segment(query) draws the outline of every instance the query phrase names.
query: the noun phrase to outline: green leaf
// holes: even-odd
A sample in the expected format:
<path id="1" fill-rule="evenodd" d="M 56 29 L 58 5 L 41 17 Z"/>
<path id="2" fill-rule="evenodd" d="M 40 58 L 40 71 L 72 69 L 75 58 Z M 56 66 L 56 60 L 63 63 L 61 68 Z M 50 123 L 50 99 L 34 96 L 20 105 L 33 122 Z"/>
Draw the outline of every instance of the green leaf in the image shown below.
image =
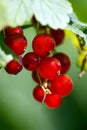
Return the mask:
<path id="1" fill-rule="evenodd" d="M 0 67 L 5 67 L 7 63 L 13 59 L 12 55 L 10 54 L 7 55 L 1 48 L 0 46 Z"/>
<path id="2" fill-rule="evenodd" d="M 36 18 L 41 24 L 45 26 L 45 25 L 49 25 L 50 27 L 55 29 L 62 28 L 62 29 L 66 27 L 68 22 L 69 22 L 70 19 L 69 18 L 68 14 L 71 14 L 73 11 L 70 3 L 66 0 L 54 0 L 56 1 L 52 0 L 34 0 L 33 3 L 33 11 Z"/>
<path id="3" fill-rule="evenodd" d="M 2 3 L 2 0 L 0 2 L 0 29 L 1 31 L 4 27 L 5 26 L 7 25 L 7 14 L 5 5 Z M 4 13 L 3 14 L 3 12 L 4 12 Z"/>
<path id="4" fill-rule="evenodd" d="M 85 43 L 86 46 L 87 44 L 87 33 L 86 32 L 87 28 L 87 24 L 79 21 L 77 17 L 76 16 L 72 14 L 70 17 L 70 19 L 71 19 L 69 24 L 67 25 L 67 29 L 71 30 L 71 31 L 77 35 L 78 35 L 83 38 L 83 39 Z"/>
<path id="5" fill-rule="evenodd" d="M 31 7 L 31 0 L 0 0 L 0 30 L 4 28 L 6 26 L 13 26 L 13 27 L 18 25 L 22 25 L 28 20 L 30 20 L 33 14 Z"/>
<path id="6" fill-rule="evenodd" d="M 25 22 L 30 21 L 33 15 L 34 15 L 39 22 L 43 25 L 48 25 L 52 28 L 56 29 L 61 28 L 65 28 L 70 19 L 69 18 L 68 14 L 72 13 L 72 8 L 70 3 L 66 0 L 55 0 L 55 3 L 54 0 L 0 0 L 0 29 L 1 31 L 4 27 L 9 26 L 16 27 L 14 26 L 20 25 L 20 26 L 24 24 Z"/>

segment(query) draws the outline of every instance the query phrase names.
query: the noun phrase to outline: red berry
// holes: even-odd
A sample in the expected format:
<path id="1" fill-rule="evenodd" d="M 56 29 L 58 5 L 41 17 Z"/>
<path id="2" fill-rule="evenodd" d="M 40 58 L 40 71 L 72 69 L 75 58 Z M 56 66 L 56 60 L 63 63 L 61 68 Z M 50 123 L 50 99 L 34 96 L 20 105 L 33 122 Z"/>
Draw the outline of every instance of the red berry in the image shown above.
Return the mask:
<path id="1" fill-rule="evenodd" d="M 62 102 L 62 100 L 60 96 L 56 94 L 47 94 L 45 100 L 46 105 L 50 108 L 56 108 L 60 106 Z"/>
<path id="2" fill-rule="evenodd" d="M 55 41 L 54 40 L 50 35 L 46 34 L 40 34 L 38 35 L 34 38 L 32 43 L 32 47 L 35 53 L 36 54 L 42 57 L 44 57 L 48 55 L 52 50 L 53 52 L 53 50 L 55 46 Z"/>
<path id="3" fill-rule="evenodd" d="M 40 82 L 37 75 L 37 71 L 32 71 L 32 77 L 35 82 L 40 83 Z M 44 79 L 38 74 L 42 83 L 44 82 Z"/>
<path id="4" fill-rule="evenodd" d="M 73 84 L 72 80 L 68 75 L 62 74 L 56 77 L 56 78 L 49 82 L 51 83 L 50 90 L 54 93 L 55 93 L 61 96 L 67 96 L 69 93 L 70 95 L 70 93 L 72 90 Z"/>
<path id="5" fill-rule="evenodd" d="M 37 101 L 42 102 L 44 97 L 44 92 L 42 88 L 41 89 L 41 85 L 40 87 L 39 85 L 35 87 L 33 91 L 33 96 Z"/>
<path id="6" fill-rule="evenodd" d="M 67 54 L 60 52 L 58 53 L 56 53 L 53 57 L 57 58 L 60 62 L 61 64 L 61 73 L 65 73 L 69 70 L 71 63 L 69 56 Z"/>
<path id="7" fill-rule="evenodd" d="M 40 59 L 39 61 L 39 56 L 37 56 L 34 52 L 30 52 L 26 54 L 25 55 L 23 58 L 23 63 L 24 67 L 28 70 L 36 70 L 38 66 Z"/>
<path id="8" fill-rule="evenodd" d="M 5 35 L 8 36 L 14 34 L 14 33 L 23 34 L 23 31 L 21 27 L 18 26 L 13 28 L 11 27 L 9 27 L 5 28 Z"/>
<path id="9" fill-rule="evenodd" d="M 50 80 L 54 79 L 57 74 L 57 71 L 58 73 L 61 69 L 61 65 L 59 61 L 60 60 L 55 59 L 57 58 L 50 57 L 48 57 L 42 60 L 41 61 L 38 67 L 38 71 L 41 76 L 42 77 L 48 80 Z"/>
<path id="10" fill-rule="evenodd" d="M 51 28 L 50 33 L 55 40 L 57 46 L 58 45 L 59 45 L 63 42 L 64 38 L 65 35 L 64 30 L 59 29 L 57 30 L 52 29 Z"/>
<path id="11" fill-rule="evenodd" d="M 5 42 L 10 49 L 17 55 L 19 55 L 23 54 L 27 46 L 27 41 L 25 37 L 21 34 L 13 34 L 9 36 L 6 36 L 5 38 Z"/>
<path id="12" fill-rule="evenodd" d="M 12 60 L 8 63 L 7 64 L 5 68 L 6 72 L 10 74 L 18 74 L 22 69 L 22 65 L 17 61 L 13 59 L 14 60 Z"/>

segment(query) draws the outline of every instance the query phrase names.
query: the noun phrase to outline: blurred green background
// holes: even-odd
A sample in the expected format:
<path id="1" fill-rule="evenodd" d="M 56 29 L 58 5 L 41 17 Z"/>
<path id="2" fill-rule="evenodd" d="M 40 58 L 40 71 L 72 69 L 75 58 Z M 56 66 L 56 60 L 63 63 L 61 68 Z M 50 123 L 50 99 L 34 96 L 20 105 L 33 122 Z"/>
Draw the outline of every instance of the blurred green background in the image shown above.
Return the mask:
<path id="1" fill-rule="evenodd" d="M 6 73 L 4 69 L 0 69 L 0 130 L 86 130 L 87 126 L 87 74 L 85 74 L 80 80 L 78 77 L 79 69 L 76 65 L 76 61 L 78 54 L 76 49 L 73 45 L 71 36 L 67 38 L 66 38 L 63 44 L 56 49 L 59 51 L 66 52 L 70 56 L 72 63 L 71 68 L 68 72 L 68 73 L 72 78 L 74 83 L 74 87 L 72 93 L 68 96 L 64 98 L 63 97 L 63 102 L 61 106 L 57 109 L 51 109 L 47 108 L 43 103 L 43 105 L 35 101 L 32 96 L 32 91 L 33 89 L 37 84 L 32 80 L 31 73 L 24 69 L 23 68 L 22 72 L 15 76 L 16 75 L 10 75 Z M 87 6 L 87 0 L 70 0 L 75 11 L 81 21 L 86 22 L 87 22 L 87 9 L 86 4 Z M 31 51 L 31 44 L 32 40 L 35 35 L 35 32 L 33 28 L 29 28 L 31 29 L 26 29 L 24 32 L 26 37 L 27 37 L 29 45 L 27 49 L 27 51 Z"/>

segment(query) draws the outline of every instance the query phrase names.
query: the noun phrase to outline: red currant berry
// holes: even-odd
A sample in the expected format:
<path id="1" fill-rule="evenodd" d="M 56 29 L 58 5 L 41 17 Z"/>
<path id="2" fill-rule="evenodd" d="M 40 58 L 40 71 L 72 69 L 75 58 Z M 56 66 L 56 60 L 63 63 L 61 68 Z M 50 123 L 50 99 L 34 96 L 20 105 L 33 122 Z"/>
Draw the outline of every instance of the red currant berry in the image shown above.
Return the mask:
<path id="1" fill-rule="evenodd" d="M 71 61 L 68 55 L 64 53 L 60 52 L 58 53 L 56 53 L 53 57 L 57 58 L 60 62 L 61 64 L 61 73 L 66 73 L 69 69 L 71 65 Z"/>
<path id="2" fill-rule="evenodd" d="M 62 102 L 62 100 L 60 96 L 56 94 L 47 94 L 45 100 L 45 104 L 46 102 L 47 107 L 52 108 L 56 108 L 60 106 Z"/>
<path id="3" fill-rule="evenodd" d="M 70 93 L 72 90 L 73 84 L 72 80 L 68 75 L 62 74 L 56 77 L 56 78 L 49 82 L 51 83 L 50 90 L 54 93 L 55 93 L 61 96 L 67 96 L 69 93 L 70 95 Z"/>
<path id="4" fill-rule="evenodd" d="M 42 88 L 41 89 L 41 85 L 40 87 L 39 85 L 35 87 L 33 91 L 33 96 L 37 101 L 42 102 L 44 97 L 44 92 Z"/>
<path id="5" fill-rule="evenodd" d="M 63 42 L 65 35 L 64 30 L 59 29 L 57 30 L 52 29 L 51 28 L 50 33 L 55 40 L 56 44 L 56 46 L 61 44 Z"/>
<path id="6" fill-rule="evenodd" d="M 37 75 L 37 71 L 32 71 L 32 77 L 35 82 L 40 83 L 40 82 Z M 38 74 L 42 83 L 44 82 L 44 79 Z"/>
<path id="7" fill-rule="evenodd" d="M 60 60 L 58 60 L 55 58 L 51 57 L 47 57 L 47 58 L 41 60 L 41 61 L 38 67 L 38 71 L 41 76 L 42 77 L 48 80 L 50 80 L 54 79 L 57 74 L 57 71 L 58 73 L 61 69 L 61 65 L 59 61 Z"/>
<path id="8" fill-rule="evenodd" d="M 48 55 L 52 50 L 53 52 L 53 50 L 55 46 L 55 41 L 54 40 L 50 35 L 46 34 L 40 34 L 38 35 L 34 38 L 32 43 L 32 47 L 35 53 L 36 54 L 42 57 L 44 57 Z"/>
<path id="9" fill-rule="evenodd" d="M 10 74 L 18 74 L 22 69 L 22 65 L 17 61 L 13 59 L 14 60 L 12 60 L 8 63 L 7 64 L 5 68 L 6 72 Z"/>
<path id="10" fill-rule="evenodd" d="M 23 35 L 19 34 L 12 34 L 14 35 L 6 36 L 5 38 L 5 42 L 10 49 L 17 55 L 19 55 L 23 54 L 27 46 L 27 41 L 25 37 Z"/>
<path id="11" fill-rule="evenodd" d="M 26 54 L 25 55 L 23 58 L 23 63 L 24 67 L 28 70 L 32 70 L 30 71 L 35 70 L 36 70 L 40 61 L 39 59 L 39 55 L 38 57 L 34 52 L 30 52 Z"/>
<path id="12" fill-rule="evenodd" d="M 11 27 L 9 27 L 5 28 L 5 35 L 8 36 L 15 33 L 23 34 L 23 31 L 21 27 L 18 26 L 13 28 Z"/>

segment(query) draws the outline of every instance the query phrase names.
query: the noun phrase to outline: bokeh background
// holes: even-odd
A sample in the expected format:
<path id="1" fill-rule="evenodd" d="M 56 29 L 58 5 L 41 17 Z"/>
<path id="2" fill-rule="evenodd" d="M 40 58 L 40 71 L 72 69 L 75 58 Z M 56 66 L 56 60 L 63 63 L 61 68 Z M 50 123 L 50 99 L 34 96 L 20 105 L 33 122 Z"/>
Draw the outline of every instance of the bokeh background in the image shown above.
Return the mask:
<path id="1" fill-rule="evenodd" d="M 73 44 L 74 40 L 71 35 L 67 37 L 66 37 L 63 44 L 58 47 L 57 49 L 60 53 L 60 51 L 65 52 L 70 56 L 72 64 L 70 69 L 67 73 L 70 75 L 73 80 L 74 86 L 72 93 L 63 99 L 63 102 L 61 106 L 57 109 L 51 109 L 47 108 L 43 103 L 43 105 L 37 102 L 33 99 L 32 92 L 33 89 L 37 84 L 32 80 L 31 73 L 24 69 L 23 68 L 22 72 L 15 76 L 16 75 L 10 75 L 6 73 L 4 69 L 0 69 L 0 130 L 86 130 L 87 128 L 87 74 L 85 74 L 80 80 L 78 77 L 79 69 L 76 65 L 76 60 L 78 56 L 77 50 Z M 75 11 L 81 21 L 86 22 L 87 22 L 87 0 L 70 0 Z M 32 40 L 35 35 L 35 30 L 32 28 L 24 30 L 24 33 L 28 40 L 28 46 L 27 51 L 31 51 L 31 46 Z"/>

